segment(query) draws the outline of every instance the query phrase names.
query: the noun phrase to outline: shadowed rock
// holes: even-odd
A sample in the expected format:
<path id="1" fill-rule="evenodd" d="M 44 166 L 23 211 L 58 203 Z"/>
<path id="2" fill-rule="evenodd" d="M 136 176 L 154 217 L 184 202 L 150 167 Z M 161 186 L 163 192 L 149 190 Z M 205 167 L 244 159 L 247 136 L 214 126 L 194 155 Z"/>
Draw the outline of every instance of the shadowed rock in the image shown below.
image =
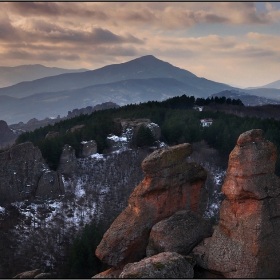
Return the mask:
<path id="1" fill-rule="evenodd" d="M 219 225 L 216 228 L 212 237 L 206 240 L 193 250 L 197 258 L 197 263 L 207 269 L 221 272 L 226 278 L 278 278 L 280 275 L 280 261 L 279 257 L 280 247 L 280 179 L 273 173 L 274 171 L 277 154 L 276 147 L 270 142 L 262 138 L 262 130 L 252 130 L 241 134 L 234 149 L 229 156 L 229 162 L 226 177 L 222 189 L 227 198 L 221 204 Z"/>
<path id="2" fill-rule="evenodd" d="M 75 171 L 77 167 L 77 159 L 75 154 L 75 150 L 70 146 L 71 145 L 65 144 L 63 148 L 62 153 L 60 157 L 59 164 L 57 170 L 63 174 L 65 174 L 69 175 Z"/>
<path id="3" fill-rule="evenodd" d="M 64 189 L 60 174 L 54 171 L 51 171 L 46 164 L 38 147 L 35 147 L 31 142 L 26 142 L 13 147 L 8 151 L 0 154 L 0 188 L 1 194 L 0 203 L 4 204 L 10 202 L 34 197 L 35 196 L 39 196 L 43 198 L 51 198 L 63 193 Z"/>
<path id="4" fill-rule="evenodd" d="M 173 252 L 164 252 L 157 255 L 151 257 L 145 258 L 139 262 L 131 263 L 127 264 L 124 268 L 122 273 L 120 274 L 119 278 L 180 278 L 193 278 L 194 274 L 193 268 L 191 264 L 181 255 L 177 253 Z"/>
<path id="5" fill-rule="evenodd" d="M 147 257 L 163 252 L 176 252 L 183 255 L 188 255 L 193 248 L 204 238 L 208 237 L 212 235 L 212 227 L 209 221 L 205 220 L 198 214 L 191 211 L 182 210 L 177 212 L 173 215 L 167 219 L 162 220 L 153 226 L 150 234 L 149 241 L 146 251 Z"/>
<path id="6" fill-rule="evenodd" d="M 206 204 L 204 184 L 206 179 L 207 173 L 198 163 L 188 163 L 186 160 L 192 151 L 191 144 L 183 144 L 155 151 L 143 161 L 142 167 L 146 174 L 144 180 L 138 185 L 130 196 L 128 206 L 116 219 L 104 235 L 102 240 L 96 250 L 97 257 L 103 262 L 116 267 L 121 267 L 130 262 L 138 261 L 146 256 L 146 249 L 150 231 L 154 224 L 164 219 L 169 217 L 180 210 L 190 210 L 200 213 L 204 212 Z"/>

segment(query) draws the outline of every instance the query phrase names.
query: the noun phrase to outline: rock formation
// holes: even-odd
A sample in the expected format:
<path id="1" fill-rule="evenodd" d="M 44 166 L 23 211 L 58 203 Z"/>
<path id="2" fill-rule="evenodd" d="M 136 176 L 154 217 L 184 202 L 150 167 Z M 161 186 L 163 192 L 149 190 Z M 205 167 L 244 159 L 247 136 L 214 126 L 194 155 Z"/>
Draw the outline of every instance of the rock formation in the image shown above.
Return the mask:
<path id="1" fill-rule="evenodd" d="M 71 132 L 72 133 L 76 131 L 80 131 L 85 125 L 77 125 L 71 128 L 72 129 L 65 131 L 67 132 Z"/>
<path id="2" fill-rule="evenodd" d="M 83 141 L 80 143 L 79 154 L 78 156 L 81 158 L 84 158 L 96 153 L 97 153 L 97 144 L 95 140 L 91 140 L 89 141 Z"/>
<path id="3" fill-rule="evenodd" d="M 162 252 L 176 252 L 183 255 L 188 255 L 195 246 L 205 238 L 212 235 L 212 227 L 209 221 L 205 220 L 198 214 L 189 210 L 182 210 L 177 212 L 170 217 L 159 222 L 153 226 L 150 235 L 149 239 L 149 243 L 146 250 L 146 255 L 149 257 L 158 254 Z"/>
<path id="4" fill-rule="evenodd" d="M 45 137 L 45 139 L 49 138 L 47 139 L 52 139 L 58 136 L 59 136 L 59 132 L 52 131 L 48 132 L 48 133 Z"/>
<path id="5" fill-rule="evenodd" d="M 237 141 L 237 144 L 230 155 L 226 177 L 223 185 L 222 190 L 226 197 L 221 206 L 220 213 L 220 220 L 218 225 L 215 229 L 212 237 L 205 240 L 198 246 L 194 248 L 193 252 L 197 259 L 197 263 L 202 267 L 209 270 L 221 272 L 227 278 L 280 278 L 280 261 L 279 257 L 280 247 L 280 178 L 274 174 L 275 164 L 277 156 L 277 152 L 276 148 L 273 144 L 262 137 L 262 131 L 255 129 L 241 134 Z"/>
<path id="6" fill-rule="evenodd" d="M 14 133 L 9 127 L 5 121 L 1 120 L 0 121 L 0 148 L 5 147 L 9 145 L 12 145 L 15 141 L 18 136 L 19 133 Z"/>
<path id="7" fill-rule="evenodd" d="M 50 170 L 42 157 L 41 151 L 30 142 L 26 142 L 13 147 L 8 151 L 0 153 L 0 188 L 1 196 L 0 201 L 1 205 L 6 203 L 33 197 L 39 195 L 45 197 L 54 197 L 64 192 L 63 184 L 60 175 L 56 172 Z"/>
<path id="8" fill-rule="evenodd" d="M 124 268 L 122 273 L 120 274 L 119 278 L 143 278 L 147 279 L 154 278 L 193 278 L 194 272 L 192 265 L 181 255 L 174 252 L 164 252 L 157 255 L 151 257 L 145 258 L 139 262 L 131 263 L 127 264 Z"/>
<path id="9" fill-rule="evenodd" d="M 114 120 L 116 129 L 119 133 L 123 132 L 128 128 L 133 129 L 132 142 L 135 142 L 139 128 L 143 125 L 149 128 L 157 140 L 160 139 L 161 135 L 161 131 L 160 127 L 156 124 L 151 122 L 151 120 L 149 119 L 122 119 L 118 118 Z"/>
<path id="10" fill-rule="evenodd" d="M 206 199 L 204 185 L 206 179 L 207 173 L 198 163 L 188 163 L 187 158 L 192 152 L 192 146 L 186 143 L 175 146 L 157 150 L 144 159 L 142 163 L 142 168 L 146 174 L 144 180 L 137 186 L 132 194 L 131 194 L 127 208 L 119 215 L 104 235 L 102 240 L 96 250 L 97 257 L 103 262 L 115 267 L 122 267 L 128 263 L 138 261 L 142 259 L 146 256 L 146 249 L 150 232 L 153 226 L 158 222 L 171 216 L 179 210 L 190 210 L 200 213 L 204 212 L 206 204 Z"/>
<path id="11" fill-rule="evenodd" d="M 60 158 L 59 163 L 57 170 L 63 174 L 69 175 L 73 173 L 76 169 L 77 167 L 77 159 L 75 154 L 75 150 L 70 146 L 71 145 L 65 144 L 62 151 Z"/>
<path id="12" fill-rule="evenodd" d="M 106 102 L 104 103 L 98 104 L 92 107 L 93 106 L 88 106 L 85 108 L 77 109 L 71 110 L 73 111 L 68 111 L 67 118 L 72 118 L 79 115 L 84 114 L 91 114 L 92 112 L 102 110 L 114 108 L 119 108 L 120 106 L 113 102 Z"/>

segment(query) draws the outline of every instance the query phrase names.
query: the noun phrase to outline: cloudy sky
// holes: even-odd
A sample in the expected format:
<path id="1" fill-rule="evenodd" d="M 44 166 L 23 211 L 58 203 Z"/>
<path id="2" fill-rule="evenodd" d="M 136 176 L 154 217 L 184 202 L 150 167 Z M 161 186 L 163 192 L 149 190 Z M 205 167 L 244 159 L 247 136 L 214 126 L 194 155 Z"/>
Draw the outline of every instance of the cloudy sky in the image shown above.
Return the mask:
<path id="1" fill-rule="evenodd" d="M 260 86 L 280 79 L 280 3 L 270 2 L 177 2 L 81 2 L 0 2 L 0 56 L 1 66 L 15 66 L 25 64 L 42 64 L 46 66 L 76 69 L 79 68 L 96 69 L 109 64 L 125 62 L 141 56 L 151 54 L 178 67 L 189 70 L 198 76 L 240 87 L 255 86 Z"/>

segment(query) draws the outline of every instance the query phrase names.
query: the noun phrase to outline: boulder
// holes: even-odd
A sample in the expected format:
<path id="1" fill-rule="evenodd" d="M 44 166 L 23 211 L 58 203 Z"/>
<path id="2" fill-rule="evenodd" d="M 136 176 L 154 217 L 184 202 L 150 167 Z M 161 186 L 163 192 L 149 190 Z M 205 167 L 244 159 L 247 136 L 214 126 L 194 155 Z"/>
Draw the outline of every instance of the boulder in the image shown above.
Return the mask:
<path id="1" fill-rule="evenodd" d="M 77 159 L 75 154 L 75 150 L 70 146 L 71 145 L 65 144 L 62 151 L 60 158 L 59 163 L 57 170 L 63 174 L 69 175 L 73 173 L 76 170 L 77 166 Z"/>
<path id="2" fill-rule="evenodd" d="M 221 206 L 220 213 L 220 220 L 218 225 L 215 229 L 213 235 L 204 246 L 200 245 L 192 251 L 196 256 L 197 262 L 207 269 L 220 272 L 227 278 L 280 278 L 280 261 L 279 257 L 280 247 L 280 178 L 273 174 L 277 155 L 276 147 L 270 142 L 262 138 L 262 130 L 250 130 L 240 135 L 237 141 L 237 144 L 230 155 L 226 177 L 223 185 L 222 190 L 226 197 Z M 200 256 L 204 256 L 203 262 Z"/>
<path id="3" fill-rule="evenodd" d="M 42 196 L 55 197 L 64 192 L 64 188 L 59 174 L 55 171 L 51 171 L 46 164 L 38 147 L 36 147 L 30 142 L 26 142 L 12 147 L 10 150 L 0 154 L 0 182 L 1 180 L 0 188 L 1 196 L 0 201 L 0 205 L 18 200 L 28 199 L 38 195 Z"/>
<path id="4" fill-rule="evenodd" d="M 146 174 L 144 179 L 134 190 L 129 199 L 128 206 L 116 219 L 104 235 L 96 250 L 97 257 L 103 262 L 115 267 L 121 267 L 130 262 L 138 261 L 146 256 L 146 249 L 150 232 L 153 226 L 160 221 L 171 216 L 178 211 L 187 209 L 199 213 L 203 213 L 205 209 L 207 201 L 206 200 L 204 184 L 208 173 L 198 163 L 187 163 L 187 157 L 191 154 L 192 149 L 190 144 L 185 143 L 180 145 L 175 146 L 158 150 L 149 155 L 142 163 L 142 168 Z"/>
<path id="5" fill-rule="evenodd" d="M 89 141 L 83 141 L 80 143 L 80 147 L 78 156 L 81 158 L 84 158 L 96 153 L 97 153 L 97 144 L 95 140 L 91 140 Z"/>
<path id="6" fill-rule="evenodd" d="M 153 226 L 150 234 L 149 241 L 146 251 L 147 257 L 158 254 L 162 252 L 176 252 L 183 255 L 188 255 L 195 246 L 203 240 L 203 239 L 212 235 L 212 227 L 209 221 L 205 220 L 198 214 L 189 210 L 182 210 L 177 212 L 170 217 L 159 222 Z"/>
<path id="7" fill-rule="evenodd" d="M 122 273 L 120 274 L 119 278 L 173 278 L 171 279 L 178 278 L 193 278 L 194 274 L 193 268 L 191 264 L 181 255 L 177 253 L 173 252 L 164 252 L 157 255 L 150 257 L 145 258 L 139 262 L 131 263 L 127 264 L 124 268 Z"/>

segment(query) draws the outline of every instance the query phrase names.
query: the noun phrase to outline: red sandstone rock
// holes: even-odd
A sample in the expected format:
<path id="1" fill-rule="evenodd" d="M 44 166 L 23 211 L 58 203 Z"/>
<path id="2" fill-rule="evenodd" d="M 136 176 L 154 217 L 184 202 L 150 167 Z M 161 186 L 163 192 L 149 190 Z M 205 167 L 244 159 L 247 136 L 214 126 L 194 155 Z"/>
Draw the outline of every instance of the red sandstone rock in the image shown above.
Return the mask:
<path id="1" fill-rule="evenodd" d="M 276 148 L 272 143 L 262 138 L 260 130 L 252 130 L 240 135 L 236 146 L 230 155 L 227 173 L 222 190 L 226 197 L 221 206 L 219 224 L 216 228 L 212 237 L 205 242 L 196 247 L 193 251 L 197 258 L 197 263 L 203 267 L 210 270 L 219 271 L 227 278 L 280 278 L 280 261 L 279 257 L 280 247 L 280 179 L 273 173 L 276 160 Z"/>
<path id="2" fill-rule="evenodd" d="M 173 252 L 164 252 L 151 257 L 146 258 L 140 261 L 141 262 L 130 263 L 125 266 L 122 273 L 120 274 L 119 278 L 143 278 L 147 279 L 154 278 L 193 278 L 194 274 L 193 268 L 191 264 L 181 255 L 177 253 Z"/>
<path id="3" fill-rule="evenodd" d="M 163 219 L 167 218 L 180 210 L 190 210 L 201 213 L 204 211 L 203 199 L 205 190 L 203 187 L 206 179 L 207 173 L 199 164 L 193 163 L 188 163 L 186 160 L 187 156 L 191 154 L 193 148 L 188 144 L 183 144 L 155 151 L 144 160 L 142 164 L 142 168 L 146 173 L 146 178 L 135 189 L 130 197 L 128 206 L 116 219 L 104 235 L 102 240 L 96 250 L 97 257 L 103 262 L 116 267 L 121 267 L 130 262 L 138 261 L 145 257 L 149 234 L 152 226 Z"/>

